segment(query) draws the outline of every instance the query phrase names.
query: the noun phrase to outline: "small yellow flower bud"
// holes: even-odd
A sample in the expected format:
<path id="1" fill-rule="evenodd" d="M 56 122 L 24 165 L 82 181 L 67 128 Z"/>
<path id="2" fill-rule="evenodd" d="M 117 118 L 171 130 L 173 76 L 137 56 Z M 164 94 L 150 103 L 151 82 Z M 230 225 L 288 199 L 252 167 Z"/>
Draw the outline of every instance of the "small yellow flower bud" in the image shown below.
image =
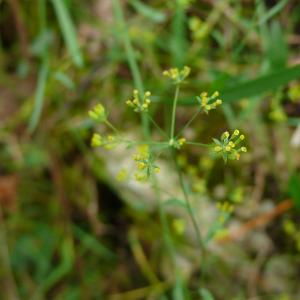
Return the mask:
<path id="1" fill-rule="evenodd" d="M 222 151 L 222 147 L 218 146 L 215 146 L 214 149 L 215 152 L 219 152 Z"/>
<path id="2" fill-rule="evenodd" d="M 102 104 L 97 104 L 93 109 L 89 111 L 89 116 L 93 119 L 97 121 L 103 122 L 106 118 L 106 113 L 105 109 Z"/>
<path id="3" fill-rule="evenodd" d="M 240 131 L 236 129 L 236 131 L 235 129 L 233 135 L 238 136 L 240 132 L 238 132 Z"/>
<path id="4" fill-rule="evenodd" d="M 139 181 L 145 181 L 147 178 L 147 176 L 143 174 L 137 173 L 134 174 L 136 180 Z"/>
<path id="5" fill-rule="evenodd" d="M 245 136 L 244 135 L 240 135 L 239 139 L 242 140 L 244 140 Z"/>
<path id="6" fill-rule="evenodd" d="M 137 164 L 137 168 L 140 170 L 145 169 L 146 165 L 144 162 L 138 162 Z"/>
<path id="7" fill-rule="evenodd" d="M 227 131 L 223 133 L 221 137 L 222 141 L 223 140 L 229 137 L 229 132 Z"/>
<path id="8" fill-rule="evenodd" d="M 214 98 L 218 97 L 219 96 L 219 92 L 217 91 L 215 91 L 212 96 Z"/>
<path id="9" fill-rule="evenodd" d="M 178 141 L 179 145 L 181 146 L 186 143 L 186 139 L 184 138 L 180 138 Z"/>
<path id="10" fill-rule="evenodd" d="M 245 147 L 241 147 L 241 151 L 243 152 L 247 152 L 247 148 Z"/>
<path id="11" fill-rule="evenodd" d="M 148 90 L 145 94 L 146 98 L 147 97 L 151 96 L 151 92 L 149 91 Z"/>
<path id="12" fill-rule="evenodd" d="M 91 140 L 91 146 L 94 147 L 98 147 L 102 145 L 102 138 L 100 134 L 94 133 Z"/>

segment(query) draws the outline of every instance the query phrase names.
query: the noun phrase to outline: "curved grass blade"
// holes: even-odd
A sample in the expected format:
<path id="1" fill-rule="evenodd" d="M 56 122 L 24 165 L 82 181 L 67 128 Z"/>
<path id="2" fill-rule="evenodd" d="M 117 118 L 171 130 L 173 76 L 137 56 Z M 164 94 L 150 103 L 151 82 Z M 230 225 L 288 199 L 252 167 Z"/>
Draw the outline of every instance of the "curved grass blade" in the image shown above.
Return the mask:
<path id="1" fill-rule="evenodd" d="M 45 91 L 46 87 L 46 83 L 49 71 L 49 65 L 47 57 L 42 64 L 39 71 L 38 75 L 38 79 L 36 91 L 34 99 L 34 106 L 32 114 L 29 123 L 28 129 L 31 134 L 36 128 L 40 119 L 41 114 L 43 106 Z"/>
<path id="2" fill-rule="evenodd" d="M 224 101 L 228 103 L 236 102 L 245 98 L 250 98 L 262 94 L 262 93 L 272 91 L 278 88 L 287 84 L 293 80 L 300 78 L 300 64 L 294 66 L 281 69 L 281 70 L 267 74 L 256 79 L 251 80 L 241 83 L 235 85 L 235 86 L 222 89 L 220 91 L 221 96 Z M 186 98 L 179 101 L 179 105 L 198 105 L 197 101 L 193 98 Z M 157 99 L 156 102 L 164 102 L 168 103 L 171 100 L 163 100 Z"/>
<path id="3" fill-rule="evenodd" d="M 71 18 L 63 0 L 52 0 L 55 12 L 57 16 L 61 31 L 67 47 L 70 54 L 75 65 L 79 67 L 83 67 L 83 60 L 79 45 L 77 41 L 76 30 L 74 26 Z"/>

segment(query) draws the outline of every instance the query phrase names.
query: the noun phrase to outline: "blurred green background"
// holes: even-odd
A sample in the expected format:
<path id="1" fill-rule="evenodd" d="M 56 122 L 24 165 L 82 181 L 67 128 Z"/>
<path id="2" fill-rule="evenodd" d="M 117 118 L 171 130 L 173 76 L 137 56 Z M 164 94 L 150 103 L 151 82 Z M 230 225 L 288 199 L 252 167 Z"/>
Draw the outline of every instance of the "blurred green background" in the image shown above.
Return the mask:
<path id="1" fill-rule="evenodd" d="M 1 0 L 0 5 L 0 209 L 0 300 L 31 299 L 115 299 L 183 299 L 226 300 L 259 299 L 300 300 L 300 82 L 300 3 L 296 0 L 176 0 L 88 0 Z M 188 84 L 184 86 L 179 103 L 178 124 L 184 124 L 194 112 L 194 97 L 204 91 L 219 90 L 224 103 L 218 111 L 208 116 L 203 115 L 186 134 L 206 143 L 224 131 L 238 128 L 245 133 L 249 150 L 240 161 L 225 165 L 221 160 L 212 159 L 206 151 L 184 150 L 181 159 L 183 168 L 193 184 L 196 200 L 206 205 L 202 213 L 205 225 L 211 222 L 210 210 L 214 208 L 217 201 L 228 200 L 239 204 L 229 224 L 242 229 L 238 236 L 221 243 L 213 240 L 210 246 L 204 288 L 199 292 L 199 270 L 195 262 L 198 252 L 184 217 L 171 209 L 168 213 L 168 220 L 176 246 L 178 263 L 184 278 L 184 296 L 178 296 L 176 280 L 162 241 L 159 216 L 153 195 L 142 185 L 120 183 L 115 178 L 115 170 L 128 156 L 127 152 L 98 152 L 91 149 L 90 142 L 93 126 L 86 112 L 99 100 L 107 107 L 111 121 L 130 136 L 138 136 L 139 118 L 127 110 L 124 103 L 131 95 L 133 87 L 152 91 L 154 106 L 152 116 L 162 125 L 167 121 L 173 91 L 162 77 L 163 69 L 190 66 L 192 71 Z M 169 177 L 165 184 L 171 192 L 177 185 Z M 180 222 L 186 223 L 186 231 L 182 233 Z"/>

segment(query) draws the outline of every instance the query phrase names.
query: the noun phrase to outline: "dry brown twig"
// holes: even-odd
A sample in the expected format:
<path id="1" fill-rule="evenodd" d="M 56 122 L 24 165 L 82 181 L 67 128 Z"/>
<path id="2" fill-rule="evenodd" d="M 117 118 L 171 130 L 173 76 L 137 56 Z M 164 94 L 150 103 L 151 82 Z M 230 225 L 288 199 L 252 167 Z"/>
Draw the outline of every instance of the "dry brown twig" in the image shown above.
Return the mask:
<path id="1" fill-rule="evenodd" d="M 293 203 L 291 199 L 287 199 L 278 204 L 272 211 L 263 214 L 248 221 L 239 227 L 230 231 L 228 235 L 217 240 L 220 244 L 221 243 L 239 240 L 246 236 L 249 233 L 255 229 L 266 225 L 274 219 L 289 210 L 293 205 Z"/>

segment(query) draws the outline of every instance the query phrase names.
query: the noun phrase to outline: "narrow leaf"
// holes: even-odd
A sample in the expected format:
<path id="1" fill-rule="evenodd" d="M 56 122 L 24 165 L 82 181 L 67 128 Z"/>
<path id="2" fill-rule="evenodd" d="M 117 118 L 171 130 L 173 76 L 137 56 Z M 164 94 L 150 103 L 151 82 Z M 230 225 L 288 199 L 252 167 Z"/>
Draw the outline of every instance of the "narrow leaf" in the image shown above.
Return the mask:
<path id="1" fill-rule="evenodd" d="M 290 178 L 288 186 L 288 192 L 293 201 L 296 208 L 300 209 L 300 178 L 299 174 L 293 174 Z"/>
<path id="2" fill-rule="evenodd" d="M 161 22 L 165 21 L 166 17 L 167 16 L 163 13 L 157 10 L 152 8 L 152 7 L 145 4 L 140 1 L 136 0 L 131 0 L 130 3 L 136 10 L 136 11 L 155 22 Z"/>
<path id="3" fill-rule="evenodd" d="M 64 1 L 62 0 L 52 0 L 53 5 L 57 16 L 61 31 L 65 41 L 67 47 L 72 59 L 76 66 L 81 67 L 83 66 L 83 60 L 78 42 L 77 41 L 76 31 L 71 18 L 68 11 Z"/>
<path id="4" fill-rule="evenodd" d="M 49 67 L 48 60 L 46 59 L 42 64 L 39 71 L 38 75 L 38 79 L 37 86 L 34 99 L 34 105 L 32 114 L 30 119 L 28 128 L 31 133 L 35 130 L 38 124 L 41 114 L 44 101 L 45 92 L 47 77 L 48 77 Z"/>
<path id="5" fill-rule="evenodd" d="M 214 298 L 210 292 L 206 289 L 204 288 L 200 288 L 199 291 L 200 297 L 201 295 L 201 300 L 214 300 Z"/>
<path id="6" fill-rule="evenodd" d="M 260 95 L 265 92 L 272 91 L 278 88 L 287 84 L 291 81 L 300 78 L 300 64 L 291 67 L 287 67 L 275 72 L 273 72 L 255 79 L 239 83 L 232 87 L 228 87 L 220 90 L 221 97 L 224 101 L 228 103 L 235 102 L 241 100 L 245 98 L 249 98 Z M 179 102 L 180 105 L 198 105 L 198 102 L 193 98 L 187 98 L 180 101 Z M 158 103 L 162 100 L 157 100 Z"/>

